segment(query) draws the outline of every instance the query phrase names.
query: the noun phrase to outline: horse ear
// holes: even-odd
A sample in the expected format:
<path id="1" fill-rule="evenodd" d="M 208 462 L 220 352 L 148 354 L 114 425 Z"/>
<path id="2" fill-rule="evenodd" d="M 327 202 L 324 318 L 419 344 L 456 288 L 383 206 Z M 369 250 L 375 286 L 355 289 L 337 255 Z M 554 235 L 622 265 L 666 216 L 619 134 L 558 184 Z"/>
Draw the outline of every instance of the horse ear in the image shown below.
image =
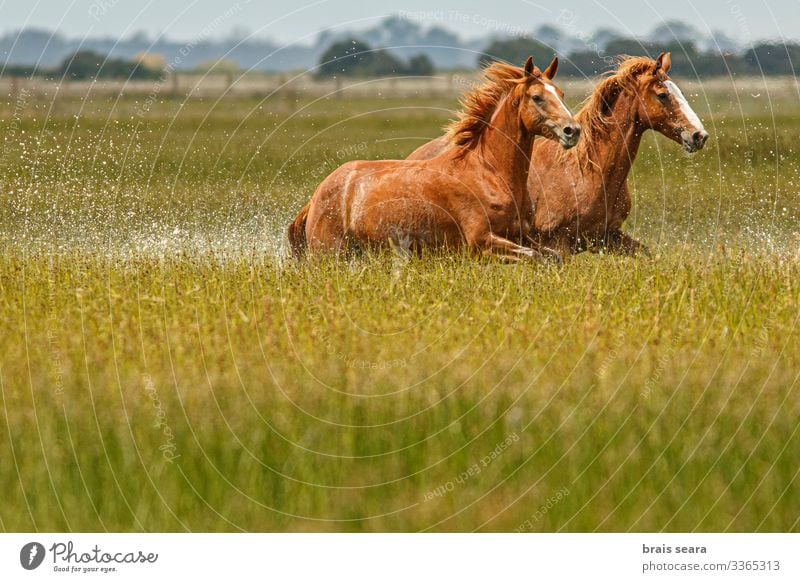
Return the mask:
<path id="1" fill-rule="evenodd" d="M 543 74 L 546 78 L 552 80 L 555 76 L 557 72 L 559 63 L 557 57 L 554 57 L 550 65 L 544 70 Z"/>
<path id="2" fill-rule="evenodd" d="M 532 75 L 534 66 L 533 64 L 533 60 L 532 56 L 529 56 L 526 61 L 524 67 L 524 72 L 526 77 L 528 77 Z"/>
<path id="3" fill-rule="evenodd" d="M 663 55 L 661 68 L 665 74 L 668 74 L 671 67 L 671 52 L 667 52 Z"/>
<path id="4" fill-rule="evenodd" d="M 662 68 L 663 60 L 665 53 L 661 52 L 663 53 L 660 53 L 655 62 L 655 63 L 653 70 L 653 74 L 655 74 Z"/>

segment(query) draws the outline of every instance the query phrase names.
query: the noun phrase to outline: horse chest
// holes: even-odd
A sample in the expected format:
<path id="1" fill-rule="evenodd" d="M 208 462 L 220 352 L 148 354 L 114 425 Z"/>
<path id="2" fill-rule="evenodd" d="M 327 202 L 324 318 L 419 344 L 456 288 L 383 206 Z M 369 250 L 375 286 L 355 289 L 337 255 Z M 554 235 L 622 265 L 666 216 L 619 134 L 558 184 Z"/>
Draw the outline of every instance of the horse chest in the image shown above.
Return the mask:
<path id="1" fill-rule="evenodd" d="M 620 186 L 612 188 L 600 186 L 589 190 L 583 201 L 579 201 L 576 208 L 576 220 L 581 231 L 599 232 L 604 231 L 608 228 L 618 228 L 627 216 L 630 210 L 630 202 L 624 183 Z"/>
<path id="2" fill-rule="evenodd" d="M 493 231 L 498 232 L 528 232 L 531 227 L 533 219 L 533 213 L 531 203 L 525 203 L 527 199 L 522 203 L 518 203 L 514 197 L 509 194 L 499 194 L 489 198 L 488 203 L 485 207 L 486 217 Z"/>

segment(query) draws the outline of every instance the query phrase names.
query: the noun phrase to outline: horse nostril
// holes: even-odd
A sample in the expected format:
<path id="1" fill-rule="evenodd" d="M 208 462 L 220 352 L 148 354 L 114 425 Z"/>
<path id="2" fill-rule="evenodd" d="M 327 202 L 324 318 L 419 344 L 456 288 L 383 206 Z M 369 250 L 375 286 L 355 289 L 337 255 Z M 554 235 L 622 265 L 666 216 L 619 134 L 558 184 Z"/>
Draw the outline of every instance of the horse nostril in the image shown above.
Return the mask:
<path id="1" fill-rule="evenodd" d="M 699 145 L 704 145 L 707 140 L 709 136 L 707 132 L 703 131 L 697 131 L 692 136 L 695 143 Z"/>

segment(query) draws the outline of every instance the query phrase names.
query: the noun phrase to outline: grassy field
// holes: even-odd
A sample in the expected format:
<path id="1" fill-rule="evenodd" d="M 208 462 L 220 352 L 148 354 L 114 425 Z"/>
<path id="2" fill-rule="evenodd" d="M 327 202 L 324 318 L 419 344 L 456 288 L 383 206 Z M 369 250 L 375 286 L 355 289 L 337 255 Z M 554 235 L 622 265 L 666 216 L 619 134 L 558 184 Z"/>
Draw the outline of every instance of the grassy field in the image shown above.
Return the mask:
<path id="1" fill-rule="evenodd" d="M 0 115 L 5 137 L 0 162 L 0 529 L 4 531 L 318 531 L 800 531 L 799 255 L 798 205 L 800 106 L 791 84 L 773 83 L 737 92 L 723 83 L 686 91 L 712 136 L 705 150 L 690 158 L 661 136 L 646 138 L 631 181 L 636 201 L 628 230 L 655 248 L 653 260 L 581 255 L 562 268 L 505 265 L 456 256 L 406 260 L 388 254 L 308 265 L 283 260 L 283 229 L 325 175 L 347 159 L 401 157 L 438 132 L 456 103 L 446 98 L 160 100 L 96 97 L 56 99 L 22 95 L 8 102 Z"/>

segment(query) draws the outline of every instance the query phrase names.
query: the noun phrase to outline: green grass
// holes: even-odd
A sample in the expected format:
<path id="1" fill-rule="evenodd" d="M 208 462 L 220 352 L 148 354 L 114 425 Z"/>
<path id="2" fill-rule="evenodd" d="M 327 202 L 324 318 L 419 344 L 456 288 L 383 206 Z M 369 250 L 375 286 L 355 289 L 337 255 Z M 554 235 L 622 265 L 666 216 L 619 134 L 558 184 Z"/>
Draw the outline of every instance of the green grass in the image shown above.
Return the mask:
<path id="1" fill-rule="evenodd" d="M 281 260 L 282 230 L 327 172 L 346 159 L 400 157 L 439 131 L 452 101 L 334 100 L 290 106 L 285 101 L 162 101 L 140 120 L 134 98 L 55 102 L 30 99 L 16 119 L 6 110 L 2 124 L 18 134 L 4 144 L 0 181 L 0 485 L 2 530 L 143 531 L 419 531 L 629 531 L 796 531 L 800 528 L 798 399 L 800 270 L 797 258 L 798 107 L 786 98 L 775 106 L 750 98 L 743 118 L 728 94 L 718 92 L 696 106 L 713 136 L 706 150 L 690 159 L 660 136 L 646 139 L 632 181 L 636 201 L 628 229 L 656 248 L 654 260 L 582 255 L 563 267 L 509 266 L 463 257 L 429 256 L 408 261 L 388 255 L 298 265 Z"/>

